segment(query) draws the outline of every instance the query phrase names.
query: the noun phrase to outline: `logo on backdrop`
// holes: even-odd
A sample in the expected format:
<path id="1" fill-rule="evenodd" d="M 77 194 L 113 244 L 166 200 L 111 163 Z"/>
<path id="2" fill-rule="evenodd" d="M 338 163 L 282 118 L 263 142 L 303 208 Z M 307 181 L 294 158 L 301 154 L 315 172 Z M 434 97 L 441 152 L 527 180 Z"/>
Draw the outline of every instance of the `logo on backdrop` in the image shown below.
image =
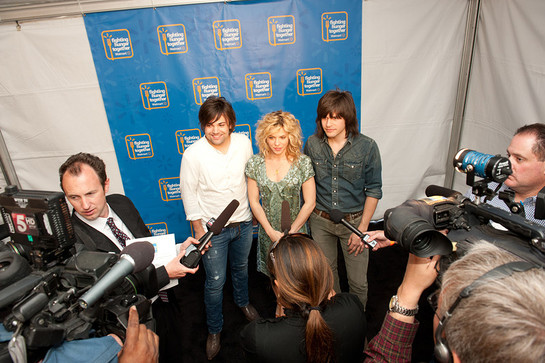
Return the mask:
<path id="1" fill-rule="evenodd" d="M 185 27 L 183 24 L 171 24 L 169 25 L 161 25 L 157 27 L 157 31 L 158 37 L 161 53 L 167 55 L 171 54 L 175 54 L 186 53 L 188 49 Z"/>
<path id="2" fill-rule="evenodd" d="M 161 196 L 161 199 L 166 202 L 174 200 L 181 200 L 181 196 L 180 179 L 179 177 L 174 177 L 170 178 L 163 178 L 159 179 L 159 183 Z"/>
<path id="3" fill-rule="evenodd" d="M 157 223 L 152 223 L 146 224 L 147 227 L 152 235 L 153 236 L 166 235 L 168 234 L 168 230 L 167 223 L 163 222 L 159 222 Z"/>
<path id="4" fill-rule="evenodd" d="M 261 72 L 259 73 L 249 73 L 245 75 L 246 95 L 247 99 L 251 100 L 272 98 L 272 89 L 271 74 L 268 72 Z"/>
<path id="5" fill-rule="evenodd" d="M 291 44 L 295 43 L 296 39 L 295 32 L 295 18 L 291 15 L 287 15 L 283 16 L 273 16 L 268 18 L 268 25 L 269 43 L 273 46 Z"/>
<path id="6" fill-rule="evenodd" d="M 206 77 L 202 78 L 195 78 L 192 82 L 193 86 L 194 98 L 197 105 L 201 105 L 208 97 L 213 96 L 221 96 L 219 80 L 217 77 Z"/>
<path id="7" fill-rule="evenodd" d="M 125 141 L 129 157 L 129 158 L 134 160 L 139 159 L 146 158 L 150 158 L 154 156 L 151 138 L 149 134 L 135 134 L 125 136 Z"/>
<path id="8" fill-rule="evenodd" d="M 322 93 L 322 68 L 310 68 L 308 69 L 301 69 L 297 70 L 297 92 L 300 96 L 313 95 Z"/>
<path id="9" fill-rule="evenodd" d="M 114 30 L 107 30 L 102 32 L 101 35 L 106 56 L 107 59 L 112 60 L 120 59 L 129 58 L 133 57 L 133 52 L 131 40 L 129 31 L 126 29 L 118 29 Z"/>
<path id="10" fill-rule="evenodd" d="M 249 124 L 243 124 L 239 125 L 236 125 L 234 131 L 232 132 L 237 133 L 238 133 L 246 135 L 250 140 L 252 140 L 251 133 L 251 128 Z"/>
<path id="11" fill-rule="evenodd" d="M 229 20 L 213 21 L 214 41 L 216 49 L 221 50 L 241 48 L 242 44 L 241 31 L 240 21 L 236 19 Z"/>
<path id="12" fill-rule="evenodd" d="M 178 150 L 179 154 L 183 154 L 186 149 L 195 142 L 201 138 L 201 129 L 188 129 L 186 130 L 177 130 L 175 134 L 176 136 Z"/>
<path id="13" fill-rule="evenodd" d="M 327 12 L 322 14 L 322 40 L 326 42 L 332 41 L 336 41 L 345 40 L 348 38 L 348 17 L 347 12 Z"/>
<path id="14" fill-rule="evenodd" d="M 148 110 L 162 108 L 169 108 L 169 101 L 167 89 L 165 82 L 158 82 L 140 83 L 140 89 L 141 95 L 144 108 Z"/>

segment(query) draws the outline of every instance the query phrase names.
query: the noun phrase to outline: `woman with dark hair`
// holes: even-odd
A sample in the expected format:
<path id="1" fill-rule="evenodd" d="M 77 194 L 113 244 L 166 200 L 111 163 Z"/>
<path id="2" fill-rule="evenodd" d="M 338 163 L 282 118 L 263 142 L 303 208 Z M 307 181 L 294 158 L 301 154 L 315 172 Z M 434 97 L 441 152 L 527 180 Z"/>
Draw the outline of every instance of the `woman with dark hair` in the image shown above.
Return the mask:
<path id="1" fill-rule="evenodd" d="M 274 319 L 259 319 L 246 326 L 241 333 L 243 347 L 249 361 L 274 362 L 361 362 L 364 347 L 366 327 L 364 308 L 356 296 L 346 293 L 335 294 L 333 287 L 333 275 L 326 258 L 322 251 L 308 235 L 300 234 L 288 234 L 273 244 L 267 259 L 267 266 L 270 273 L 272 286 L 279 304 L 283 306 L 285 315 Z"/>

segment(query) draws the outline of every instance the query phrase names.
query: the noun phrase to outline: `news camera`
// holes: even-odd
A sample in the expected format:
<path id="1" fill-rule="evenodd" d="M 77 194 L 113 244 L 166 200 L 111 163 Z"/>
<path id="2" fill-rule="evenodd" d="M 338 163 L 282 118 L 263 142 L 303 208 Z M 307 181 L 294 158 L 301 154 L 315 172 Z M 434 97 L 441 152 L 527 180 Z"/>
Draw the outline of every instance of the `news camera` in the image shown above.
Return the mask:
<path id="1" fill-rule="evenodd" d="M 526 260 L 545 267 L 545 227 L 526 219 L 523 205 L 514 201 L 514 192 L 501 188 L 502 183 L 512 174 L 511 166 L 508 158 L 481 153 L 467 149 L 462 149 L 455 155 L 453 163 L 456 170 L 467 174 L 466 182 L 471 188 L 472 198 L 465 196 L 461 193 L 447 188 L 431 185 L 426 188 L 426 198 L 415 200 L 409 200 L 397 207 L 389 209 L 384 213 L 384 228 L 386 237 L 395 241 L 410 252 L 420 257 L 429 257 L 433 255 L 450 256 L 445 261 L 456 259 L 471 244 L 479 240 L 486 240 Z M 535 214 L 535 219 L 545 219 L 543 189 L 538 195 Z M 482 202 L 491 200 L 496 195 L 506 204 L 505 210 Z M 438 230 L 449 230 L 446 236 Z M 483 178 L 476 181 L 475 177 Z"/>
<path id="2" fill-rule="evenodd" d="M 129 308 L 134 304 L 137 308 L 141 322 L 154 331 L 155 323 L 151 313 L 151 297 L 155 296 L 162 286 L 158 286 L 156 271 L 152 263 L 154 249 L 149 242 L 137 242 L 128 246 L 119 254 L 83 250 L 76 253 L 76 237 L 70 218 L 70 212 L 63 193 L 55 192 L 22 190 L 10 185 L 0 196 L 0 222 L 7 226 L 7 240 L 0 244 L 0 313 L 5 329 L 25 338 L 28 355 L 65 341 L 103 336 L 112 333 L 124 338 L 127 325 Z M 6 356 L 7 344 L 0 345 L 0 357 Z M 110 282 L 106 287 L 97 287 L 106 280 Z M 139 243 L 150 245 L 143 248 Z"/>

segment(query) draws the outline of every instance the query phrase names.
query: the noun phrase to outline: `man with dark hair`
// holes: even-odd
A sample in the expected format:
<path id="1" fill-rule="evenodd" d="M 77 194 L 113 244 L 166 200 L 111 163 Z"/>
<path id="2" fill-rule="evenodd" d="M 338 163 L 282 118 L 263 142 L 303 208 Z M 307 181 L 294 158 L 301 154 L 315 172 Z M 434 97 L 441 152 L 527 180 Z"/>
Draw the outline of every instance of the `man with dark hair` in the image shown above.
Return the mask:
<path id="1" fill-rule="evenodd" d="M 337 269 L 337 243 L 340 242 L 344 256 L 350 292 L 358 296 L 364 307 L 367 300 L 367 278 L 368 252 L 360 238 L 345 227 L 332 221 L 329 214 L 332 209 L 343 211 L 345 219 L 356 226 L 362 232 L 366 232 L 379 200 L 382 196 L 381 161 L 378 147 L 374 140 L 360 133 L 355 104 L 349 91 L 330 90 L 318 101 L 316 122 L 317 126 L 315 135 L 310 136 L 304 148 L 304 153 L 311 158 L 316 175 L 316 207 L 310 217 L 309 222 L 313 238 L 324 252 L 334 273 L 336 292 L 340 292 L 339 279 Z"/>
<path id="2" fill-rule="evenodd" d="M 72 222 L 77 239 L 76 246 L 78 250 L 82 249 L 106 252 L 120 252 L 125 246 L 125 241 L 134 238 L 148 237 L 152 235 L 131 200 L 125 196 L 118 194 L 107 195 L 110 181 L 107 177 L 105 164 L 101 159 L 93 155 L 85 153 L 79 153 L 68 158 L 59 169 L 60 182 L 67 199 L 73 207 Z M 174 292 L 169 288 L 164 302 L 159 299 L 153 303 L 153 314 L 157 321 L 157 332 L 160 338 L 161 361 L 168 361 L 175 358 L 179 353 L 179 341 L 176 333 L 180 322 L 180 313 Z M 195 273 L 197 269 L 189 269 L 182 265 L 179 261 L 189 244 L 199 242 L 190 237 L 181 246 L 181 253 L 167 264 L 156 269 L 158 286 L 163 286 L 171 279 L 178 279 L 189 273 Z"/>
<path id="3" fill-rule="evenodd" d="M 536 203 L 536 198 L 539 191 L 545 187 L 545 124 L 539 123 L 529 125 L 525 125 L 517 130 L 507 149 L 507 154 L 509 158 L 513 172 L 504 182 L 499 191 L 510 190 L 515 193 L 515 202 L 521 202 L 524 207 L 525 215 L 528 220 L 545 226 L 545 220 L 534 218 Z M 495 207 L 500 208 L 505 210 L 509 210 L 505 202 L 496 195 L 493 199 L 487 202 Z M 495 189 L 498 183 L 490 183 L 488 188 Z M 470 191 L 465 195 L 475 198 Z"/>
<path id="4" fill-rule="evenodd" d="M 233 133 L 236 123 L 236 117 L 231 104 L 222 97 L 209 97 L 201 106 L 199 113 L 199 121 L 205 136 L 193 144 L 184 152 L 181 164 L 180 181 L 183 201 L 186 217 L 191 223 L 197 239 L 205 234 L 205 225 L 208 220 L 217 217 L 234 198 L 241 203 L 228 222 L 226 226 L 219 235 L 212 237 L 210 250 L 202 257 L 206 275 L 204 296 L 208 330 L 208 335 L 206 347 L 207 358 L 211 361 L 220 351 L 220 335 L 223 325 L 222 303 L 223 299 L 223 288 L 226 280 L 227 260 L 230 264 L 234 299 L 248 320 L 255 320 L 259 315 L 253 306 L 249 303 L 248 288 L 248 258 L 252 242 L 252 216 L 249 206 L 246 180 L 244 172 L 246 163 L 252 155 L 251 142 L 245 135 Z"/>

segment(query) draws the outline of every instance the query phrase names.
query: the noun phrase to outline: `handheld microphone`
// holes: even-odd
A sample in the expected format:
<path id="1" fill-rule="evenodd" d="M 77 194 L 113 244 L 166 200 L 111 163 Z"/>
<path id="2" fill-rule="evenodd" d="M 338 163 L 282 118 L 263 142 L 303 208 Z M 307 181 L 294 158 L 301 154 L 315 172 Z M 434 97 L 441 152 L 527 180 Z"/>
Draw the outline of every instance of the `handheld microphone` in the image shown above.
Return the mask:
<path id="1" fill-rule="evenodd" d="M 288 234 L 291 228 L 292 221 L 291 220 L 291 216 L 289 202 L 285 200 L 283 200 L 281 206 L 281 231 L 286 235 Z"/>
<path id="2" fill-rule="evenodd" d="M 331 219 L 335 224 L 341 223 L 349 229 L 359 237 L 360 237 L 363 242 L 370 247 L 373 248 L 375 247 L 377 243 L 375 240 L 369 242 L 369 236 L 363 233 L 347 221 L 344 218 L 344 214 L 340 211 L 336 209 L 331 209 L 330 214 Z"/>
<path id="3" fill-rule="evenodd" d="M 201 253 L 208 243 L 213 236 L 220 234 L 222 230 L 225 226 L 229 219 L 234 213 L 238 207 L 240 203 L 236 200 L 232 200 L 230 203 L 223 211 L 213 223 L 208 231 L 199 239 L 199 243 L 196 248 L 186 250 L 186 254 L 180 259 L 180 263 L 189 268 L 193 268 L 197 267 L 202 255 Z"/>
<path id="4" fill-rule="evenodd" d="M 99 279 L 97 283 L 88 290 L 78 301 L 79 305 L 84 309 L 90 307 L 104 295 L 106 291 L 115 286 L 126 276 L 131 273 L 140 272 L 149 266 L 153 261 L 155 250 L 152 244 L 146 241 L 131 243 L 121 251 L 119 260 L 106 274 Z"/>

